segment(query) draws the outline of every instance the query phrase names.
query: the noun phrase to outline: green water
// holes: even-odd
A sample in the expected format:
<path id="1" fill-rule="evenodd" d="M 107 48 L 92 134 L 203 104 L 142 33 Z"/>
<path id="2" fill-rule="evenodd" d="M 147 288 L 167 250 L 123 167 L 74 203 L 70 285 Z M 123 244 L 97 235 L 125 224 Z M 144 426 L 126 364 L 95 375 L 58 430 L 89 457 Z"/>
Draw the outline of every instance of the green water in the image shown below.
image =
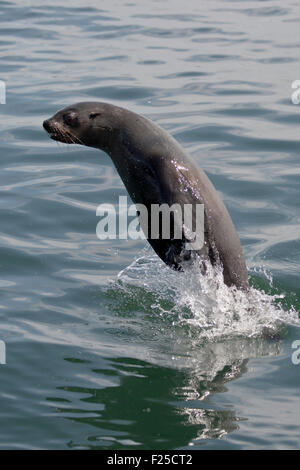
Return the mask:
<path id="1" fill-rule="evenodd" d="M 6 364 L 0 365 L 0 448 L 5 449 L 252 449 L 299 448 L 299 405 L 300 365 L 292 363 L 292 343 L 299 339 L 299 183 L 300 179 L 299 142 L 300 107 L 291 103 L 292 81 L 299 79 L 299 37 L 300 6 L 293 1 L 215 1 L 167 2 L 73 1 L 33 2 L 4 1 L 0 3 L 0 79 L 6 82 L 6 104 L 0 104 L 0 208 L 1 218 L 0 241 L 0 339 L 6 343 Z M 103 202 L 115 204 L 126 191 L 109 158 L 101 151 L 54 143 L 45 133 L 41 122 L 63 107 L 79 101 L 107 101 L 145 115 L 169 131 L 206 172 L 224 200 L 241 238 L 252 287 L 251 295 L 234 298 L 226 287 L 216 291 L 213 282 L 193 273 L 187 276 L 168 270 L 142 240 L 99 240 L 96 236 L 96 207 Z"/>

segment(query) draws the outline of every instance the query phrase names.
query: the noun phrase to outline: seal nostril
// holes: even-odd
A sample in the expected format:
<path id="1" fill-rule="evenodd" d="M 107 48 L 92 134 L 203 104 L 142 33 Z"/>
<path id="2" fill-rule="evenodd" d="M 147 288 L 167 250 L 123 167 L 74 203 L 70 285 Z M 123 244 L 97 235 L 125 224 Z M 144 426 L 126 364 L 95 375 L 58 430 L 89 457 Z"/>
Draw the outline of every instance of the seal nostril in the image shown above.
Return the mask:
<path id="1" fill-rule="evenodd" d="M 43 126 L 46 131 L 49 132 L 51 131 L 51 127 L 49 121 L 50 120 L 46 120 L 43 122 Z"/>

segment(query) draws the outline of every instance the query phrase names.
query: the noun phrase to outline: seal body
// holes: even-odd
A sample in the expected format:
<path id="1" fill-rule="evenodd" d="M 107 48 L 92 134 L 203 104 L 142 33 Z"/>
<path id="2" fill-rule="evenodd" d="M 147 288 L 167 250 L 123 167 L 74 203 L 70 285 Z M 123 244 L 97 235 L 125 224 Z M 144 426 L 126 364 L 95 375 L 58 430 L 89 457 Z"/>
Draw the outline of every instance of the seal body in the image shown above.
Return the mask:
<path id="1" fill-rule="evenodd" d="M 240 241 L 230 216 L 220 197 L 205 173 L 192 161 L 179 144 L 170 134 L 148 119 L 125 109 L 107 103 L 89 102 L 82 102 L 60 110 L 51 118 L 43 122 L 43 126 L 52 139 L 70 144 L 75 143 L 103 150 L 110 156 L 134 204 L 142 204 L 148 209 L 155 204 L 166 204 L 170 206 L 177 203 L 182 207 L 187 204 L 195 205 L 204 204 L 204 244 L 195 254 L 205 269 L 205 264 L 209 262 L 214 265 L 219 263 L 223 269 L 224 282 L 229 286 L 233 285 L 241 289 L 248 289 L 248 276 Z M 186 236 L 179 240 L 170 235 L 170 239 L 154 238 L 149 235 L 148 240 L 155 251 L 165 263 L 176 269 L 181 269 L 187 259 L 191 257 L 191 251 L 185 250 Z M 148 221 L 151 227 L 151 217 Z"/>

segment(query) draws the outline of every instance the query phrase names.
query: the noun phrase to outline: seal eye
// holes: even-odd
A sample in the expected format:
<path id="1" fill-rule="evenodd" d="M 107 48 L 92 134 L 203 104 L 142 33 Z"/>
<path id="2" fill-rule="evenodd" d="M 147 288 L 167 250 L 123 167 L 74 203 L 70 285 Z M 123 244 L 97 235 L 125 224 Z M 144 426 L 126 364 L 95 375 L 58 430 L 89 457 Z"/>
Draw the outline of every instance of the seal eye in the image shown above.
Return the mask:
<path id="1" fill-rule="evenodd" d="M 91 113 L 89 116 L 90 119 L 95 119 L 96 117 L 102 115 L 100 113 L 94 112 L 95 113 Z"/>
<path id="2" fill-rule="evenodd" d="M 68 114 L 64 114 L 63 117 L 64 123 L 69 126 L 73 126 L 73 127 L 77 125 L 78 123 L 78 119 L 75 113 L 66 113 Z"/>

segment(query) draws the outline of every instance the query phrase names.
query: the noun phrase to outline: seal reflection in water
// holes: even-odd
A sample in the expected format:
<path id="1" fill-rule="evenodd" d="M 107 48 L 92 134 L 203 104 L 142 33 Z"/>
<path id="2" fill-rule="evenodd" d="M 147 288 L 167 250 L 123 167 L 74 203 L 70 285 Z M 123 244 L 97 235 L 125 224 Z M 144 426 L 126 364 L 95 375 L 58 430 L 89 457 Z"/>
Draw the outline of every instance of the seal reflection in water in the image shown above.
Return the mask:
<path id="1" fill-rule="evenodd" d="M 204 270 L 207 263 L 222 265 L 224 281 L 227 285 L 247 290 L 249 286 L 247 272 L 240 241 L 228 212 L 212 184 L 204 172 L 192 161 L 179 144 L 170 134 L 151 121 L 128 110 L 107 103 L 89 102 L 81 102 L 58 111 L 53 117 L 44 121 L 43 126 L 53 140 L 71 144 L 78 144 L 103 150 L 110 156 L 134 203 L 141 204 L 150 209 L 153 204 L 166 204 L 170 207 L 174 204 L 179 204 L 183 208 L 185 204 L 191 204 L 193 208 L 198 204 L 204 204 L 204 245 L 195 252 L 186 249 L 187 240 L 182 226 L 182 239 L 172 237 L 172 231 L 169 239 L 153 238 L 148 233 L 148 241 L 161 259 L 168 265 L 179 270 L 192 255 L 197 257 Z M 149 223 L 151 228 L 151 217 Z"/>

